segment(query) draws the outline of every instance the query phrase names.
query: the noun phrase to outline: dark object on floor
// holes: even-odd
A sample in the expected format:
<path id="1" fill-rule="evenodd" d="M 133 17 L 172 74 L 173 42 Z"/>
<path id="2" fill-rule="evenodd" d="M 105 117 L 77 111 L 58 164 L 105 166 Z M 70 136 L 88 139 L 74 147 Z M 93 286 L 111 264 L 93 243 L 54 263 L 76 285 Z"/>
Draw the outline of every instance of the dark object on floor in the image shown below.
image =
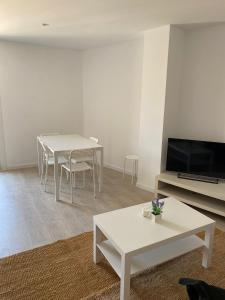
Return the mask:
<path id="1" fill-rule="evenodd" d="M 191 279 L 187 278 L 180 278 L 179 283 L 186 286 L 188 295 L 190 300 L 225 300 L 225 290 L 221 288 L 216 287 L 212 285 L 208 285 L 206 282 L 199 280 Z"/>

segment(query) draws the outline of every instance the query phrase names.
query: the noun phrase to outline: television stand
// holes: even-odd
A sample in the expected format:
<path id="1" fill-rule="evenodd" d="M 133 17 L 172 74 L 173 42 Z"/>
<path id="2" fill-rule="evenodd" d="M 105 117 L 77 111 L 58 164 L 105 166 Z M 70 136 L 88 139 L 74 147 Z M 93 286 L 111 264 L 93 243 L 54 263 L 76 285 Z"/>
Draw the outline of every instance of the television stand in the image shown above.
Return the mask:
<path id="1" fill-rule="evenodd" d="M 204 176 L 192 174 L 183 173 L 179 173 L 178 172 L 177 177 L 180 178 L 191 180 L 200 181 L 209 183 L 218 184 L 219 180 L 216 178 Z"/>
<path id="2" fill-rule="evenodd" d="M 199 208 L 225 217 L 225 182 L 219 182 L 218 184 L 214 184 L 206 182 L 196 181 L 188 179 L 178 178 L 176 173 L 170 172 L 162 173 L 156 177 L 156 186 L 155 191 L 156 197 L 162 198 L 165 197 L 174 197 L 179 200 L 185 203 Z"/>

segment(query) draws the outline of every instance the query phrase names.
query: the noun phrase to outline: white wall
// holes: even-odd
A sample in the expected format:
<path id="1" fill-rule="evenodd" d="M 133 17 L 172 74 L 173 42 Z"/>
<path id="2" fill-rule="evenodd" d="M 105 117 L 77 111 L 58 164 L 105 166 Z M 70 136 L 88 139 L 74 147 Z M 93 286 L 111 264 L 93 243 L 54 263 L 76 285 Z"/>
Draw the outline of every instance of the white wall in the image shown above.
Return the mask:
<path id="1" fill-rule="evenodd" d="M 186 31 L 184 59 L 184 70 L 182 86 L 181 100 L 179 114 L 179 121 L 178 125 L 180 137 L 206 140 L 225 141 L 225 38 L 225 25 L 218 25 L 204 28 Z"/>
<path id="2" fill-rule="evenodd" d="M 83 52 L 83 90 L 84 112 L 84 132 L 86 136 L 96 136 L 104 146 L 105 152 L 105 164 L 120 170 L 123 166 L 124 155 L 138 152 L 139 128 L 140 106 L 141 85 L 142 73 L 143 39 L 137 39 L 105 47 L 88 50 Z"/>
<path id="3" fill-rule="evenodd" d="M 159 28 L 153 29 L 145 32 L 144 37 L 143 75 L 142 80 L 142 90 L 141 103 L 140 120 L 139 143 L 139 153 L 140 159 L 138 179 L 138 186 L 147 189 L 154 189 L 155 183 L 155 176 L 159 174 L 161 170 L 161 157 L 162 147 L 163 127 L 166 91 L 167 69 L 169 45 L 170 30 L 170 26 L 164 26 Z"/>
<path id="4" fill-rule="evenodd" d="M 24 44 L 5 42 L 0 42 L 0 95 L 1 101 L 2 119 L 4 126 L 1 140 L 5 140 L 5 146 L 6 160 L 5 165 L 7 168 L 28 165 L 36 162 L 36 147 L 35 138 L 39 133 L 53 131 L 59 131 L 63 133 L 70 132 L 75 132 L 82 133 L 82 116 L 83 112 L 82 103 L 82 76 L 81 53 L 76 51 L 34 46 Z M 1 152 L 5 151 L 1 148 Z"/>
<path id="5" fill-rule="evenodd" d="M 165 108 L 163 124 L 163 137 L 162 154 L 162 158 L 161 171 L 165 171 L 166 167 L 166 159 L 168 139 L 170 137 L 175 137 L 179 135 L 178 117 L 180 109 L 181 87 L 183 72 L 184 48 L 185 35 L 184 31 L 174 26 L 171 26 L 170 31 L 169 50 L 168 57 L 167 76 L 166 91 Z"/>
<path id="6" fill-rule="evenodd" d="M 0 170 L 6 168 L 6 158 L 5 147 L 4 130 L 3 116 L 2 112 L 2 108 L 1 97 L 0 99 Z M 0 92 L 1 90 L 1 85 L 0 87 Z"/>
<path id="7" fill-rule="evenodd" d="M 36 160 L 36 151 L 35 138 L 39 133 L 48 131 L 77 132 L 89 136 L 98 136 L 105 149 L 105 164 L 120 170 L 123 166 L 123 157 L 129 153 L 138 153 L 140 158 L 138 186 L 148 189 L 153 189 L 156 175 L 165 168 L 166 143 L 168 136 L 225 141 L 225 41 L 225 26 L 221 25 L 184 31 L 175 27 L 166 26 L 146 31 L 143 38 L 99 48 L 87 50 L 81 53 L 76 51 L 25 45 L 17 43 L 0 42 L 0 163 L 6 162 L 6 167 L 15 167 L 20 165 L 33 164 Z M 5 152 L 3 145 L 5 140 Z"/>

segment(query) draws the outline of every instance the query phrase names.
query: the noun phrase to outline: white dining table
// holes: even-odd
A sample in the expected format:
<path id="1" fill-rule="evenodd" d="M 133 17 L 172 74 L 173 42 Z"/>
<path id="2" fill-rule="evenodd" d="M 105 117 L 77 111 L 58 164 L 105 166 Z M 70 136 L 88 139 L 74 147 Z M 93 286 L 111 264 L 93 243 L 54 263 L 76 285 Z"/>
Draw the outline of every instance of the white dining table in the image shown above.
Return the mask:
<path id="1" fill-rule="evenodd" d="M 70 151 L 75 150 L 82 150 L 95 149 L 100 152 L 100 161 L 99 184 L 99 193 L 102 189 L 103 179 L 103 147 L 92 140 L 84 137 L 77 134 L 66 134 L 64 135 L 59 135 L 39 136 L 37 137 L 38 161 L 38 166 L 40 171 L 41 165 L 41 161 L 40 157 L 41 149 L 41 142 L 53 153 L 54 157 L 54 168 L 55 190 L 55 201 L 61 200 L 59 198 L 59 178 L 58 161 L 58 157 L 63 155 L 67 155 Z"/>

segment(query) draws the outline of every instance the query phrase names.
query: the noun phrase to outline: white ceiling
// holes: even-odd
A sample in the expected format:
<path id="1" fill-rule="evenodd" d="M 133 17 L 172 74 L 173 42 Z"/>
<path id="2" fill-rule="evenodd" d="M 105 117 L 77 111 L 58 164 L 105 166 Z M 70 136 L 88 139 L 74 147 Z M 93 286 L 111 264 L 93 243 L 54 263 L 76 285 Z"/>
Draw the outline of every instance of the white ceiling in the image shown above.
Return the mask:
<path id="1" fill-rule="evenodd" d="M 52 46 L 66 47 L 78 49 L 82 49 L 109 44 L 137 36 L 144 30 L 166 24 L 206 23 L 211 22 L 220 22 L 225 21 L 225 0 L 0 0 L 0 39 Z M 43 27 L 41 23 L 49 23 L 50 26 Z"/>

